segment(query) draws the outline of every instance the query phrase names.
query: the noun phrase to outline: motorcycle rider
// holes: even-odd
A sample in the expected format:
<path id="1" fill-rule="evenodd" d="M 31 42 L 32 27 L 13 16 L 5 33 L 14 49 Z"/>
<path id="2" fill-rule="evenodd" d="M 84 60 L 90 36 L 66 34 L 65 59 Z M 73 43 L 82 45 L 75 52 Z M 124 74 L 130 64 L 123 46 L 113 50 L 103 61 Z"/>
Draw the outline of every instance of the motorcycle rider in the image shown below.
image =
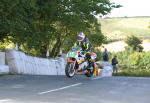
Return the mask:
<path id="1" fill-rule="evenodd" d="M 87 54 L 86 55 L 85 59 L 88 61 L 89 65 L 86 69 L 93 69 L 94 67 L 94 62 L 91 61 L 91 57 L 92 47 L 91 43 L 88 38 L 87 38 L 83 32 L 80 32 L 77 36 L 77 41 L 74 45 L 74 47 L 78 46 L 82 48 L 83 52 L 83 54 Z"/>

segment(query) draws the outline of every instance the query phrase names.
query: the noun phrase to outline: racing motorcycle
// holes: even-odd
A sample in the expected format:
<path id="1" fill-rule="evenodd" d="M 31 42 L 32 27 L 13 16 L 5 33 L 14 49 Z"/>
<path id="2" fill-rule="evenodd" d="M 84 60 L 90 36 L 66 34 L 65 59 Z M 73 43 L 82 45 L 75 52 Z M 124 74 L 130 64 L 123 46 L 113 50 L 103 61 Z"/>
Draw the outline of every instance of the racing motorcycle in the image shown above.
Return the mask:
<path id="1" fill-rule="evenodd" d="M 82 47 L 75 47 L 71 49 L 67 54 L 67 63 L 65 68 L 65 72 L 66 76 L 70 78 L 74 76 L 74 75 L 80 73 L 78 72 L 82 73 L 81 72 L 88 77 L 91 77 L 92 76 L 94 72 L 94 68 L 90 68 L 92 67 L 89 68 L 89 64 L 88 60 L 86 60 L 86 54 L 84 54 L 81 48 Z M 93 60 L 95 60 L 97 56 L 96 54 L 92 52 L 91 54 L 90 52 L 91 60 L 95 61 Z"/>

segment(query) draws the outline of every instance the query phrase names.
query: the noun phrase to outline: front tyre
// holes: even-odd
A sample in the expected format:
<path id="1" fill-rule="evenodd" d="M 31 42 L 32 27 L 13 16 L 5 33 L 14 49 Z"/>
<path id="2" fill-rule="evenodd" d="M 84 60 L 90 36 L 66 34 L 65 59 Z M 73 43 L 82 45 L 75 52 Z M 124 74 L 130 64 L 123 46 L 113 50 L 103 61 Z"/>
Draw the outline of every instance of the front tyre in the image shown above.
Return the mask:
<path id="1" fill-rule="evenodd" d="M 65 72 L 66 76 L 70 78 L 74 76 L 75 74 L 75 67 L 74 69 L 75 66 L 74 65 L 76 64 L 72 63 L 67 63 L 65 70 Z"/>

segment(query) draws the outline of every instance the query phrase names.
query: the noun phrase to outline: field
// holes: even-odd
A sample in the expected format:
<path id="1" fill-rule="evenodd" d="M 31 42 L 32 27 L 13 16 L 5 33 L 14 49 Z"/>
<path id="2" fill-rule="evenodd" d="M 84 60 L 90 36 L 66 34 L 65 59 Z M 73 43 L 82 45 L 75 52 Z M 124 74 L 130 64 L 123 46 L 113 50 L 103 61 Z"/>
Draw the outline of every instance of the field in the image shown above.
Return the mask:
<path id="1" fill-rule="evenodd" d="M 130 35 L 134 35 L 139 37 L 142 38 L 146 39 L 150 38 L 150 29 L 148 28 L 150 20 L 150 17 L 133 17 L 127 18 L 127 17 L 125 18 L 114 18 L 100 19 L 99 21 L 101 24 L 102 33 L 106 36 L 107 36 L 108 40 L 115 40 L 119 39 L 117 40 L 123 39 Z"/>

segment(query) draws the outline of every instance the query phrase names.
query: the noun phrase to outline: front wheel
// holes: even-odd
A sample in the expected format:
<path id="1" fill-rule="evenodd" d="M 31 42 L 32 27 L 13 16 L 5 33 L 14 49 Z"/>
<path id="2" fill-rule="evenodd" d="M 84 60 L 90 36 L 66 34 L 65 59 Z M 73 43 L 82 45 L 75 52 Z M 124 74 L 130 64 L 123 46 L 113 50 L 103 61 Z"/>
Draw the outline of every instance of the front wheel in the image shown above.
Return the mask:
<path id="1" fill-rule="evenodd" d="M 74 76 L 75 74 L 75 67 L 74 69 L 75 66 L 74 65 L 76 64 L 72 63 L 67 63 L 65 70 L 65 72 L 66 76 L 70 78 Z"/>

